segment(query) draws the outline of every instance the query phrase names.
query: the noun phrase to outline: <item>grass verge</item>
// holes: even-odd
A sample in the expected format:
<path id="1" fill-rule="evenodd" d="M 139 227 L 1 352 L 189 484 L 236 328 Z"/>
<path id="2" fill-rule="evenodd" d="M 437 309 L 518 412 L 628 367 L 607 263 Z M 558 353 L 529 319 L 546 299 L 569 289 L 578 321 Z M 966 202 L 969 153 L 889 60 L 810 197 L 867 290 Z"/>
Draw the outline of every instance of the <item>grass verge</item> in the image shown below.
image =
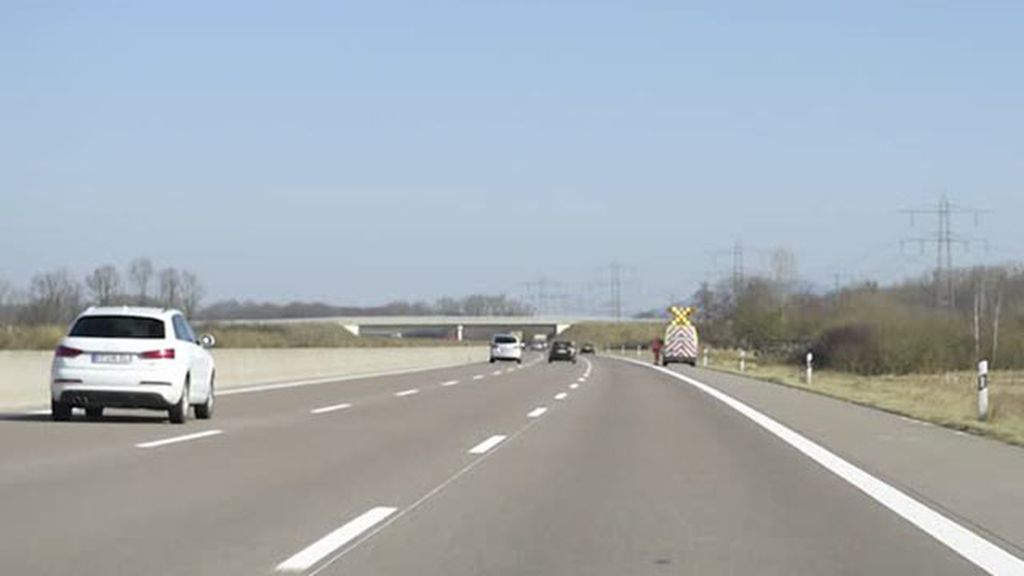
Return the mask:
<path id="1" fill-rule="evenodd" d="M 950 372 L 938 374 L 923 374 L 868 376 L 829 371 L 815 371 L 811 385 L 806 384 L 804 368 L 772 363 L 748 362 L 744 376 L 812 392 L 928 422 L 953 429 L 998 439 L 1015 445 L 1024 446 L 1024 371 L 996 371 L 990 375 L 990 415 L 986 421 L 978 421 L 977 416 L 976 374 L 969 372 Z M 733 355 L 723 354 L 709 364 L 709 368 L 739 374 L 738 365 Z"/>

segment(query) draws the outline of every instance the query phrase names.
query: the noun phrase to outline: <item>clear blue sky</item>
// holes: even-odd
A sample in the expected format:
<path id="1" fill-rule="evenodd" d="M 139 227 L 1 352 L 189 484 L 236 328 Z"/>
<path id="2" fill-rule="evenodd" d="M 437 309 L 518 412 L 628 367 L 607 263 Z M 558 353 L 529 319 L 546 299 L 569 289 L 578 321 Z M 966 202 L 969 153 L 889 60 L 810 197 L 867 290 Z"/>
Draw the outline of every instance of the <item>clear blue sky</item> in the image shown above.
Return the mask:
<path id="1" fill-rule="evenodd" d="M 965 233 L 989 238 L 993 252 L 968 254 L 959 261 L 1006 260 L 1024 256 L 1019 222 L 1024 211 L 1024 2 L 729 2 L 725 1 L 199 2 L 4 2 L 0 7 L 0 276 L 22 285 L 36 271 L 66 266 L 79 273 L 106 262 L 122 264 L 139 255 L 200 272 L 212 297 L 316 298 L 344 304 L 478 292 L 522 292 L 521 283 L 545 275 L 575 293 L 600 278 L 600 268 L 615 259 L 632 268 L 634 306 L 656 305 L 669 294 L 689 294 L 703 278 L 729 267 L 707 253 L 743 241 L 751 268 L 763 265 L 763 252 L 782 245 L 796 252 L 803 276 L 824 286 L 837 274 L 891 278 L 924 271 L 934 258 L 899 251 L 899 238 L 928 231 L 923 219 L 914 230 L 899 209 L 935 202 L 942 191 L 961 204 L 993 210 L 977 229 L 970 218 L 960 222 Z"/>

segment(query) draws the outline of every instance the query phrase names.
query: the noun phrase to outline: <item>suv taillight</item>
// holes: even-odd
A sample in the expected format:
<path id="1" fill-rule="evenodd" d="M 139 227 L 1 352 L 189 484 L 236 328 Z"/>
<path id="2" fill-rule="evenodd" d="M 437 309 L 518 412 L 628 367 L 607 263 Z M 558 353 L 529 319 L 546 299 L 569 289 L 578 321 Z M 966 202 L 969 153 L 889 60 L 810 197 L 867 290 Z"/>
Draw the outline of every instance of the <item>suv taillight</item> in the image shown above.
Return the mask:
<path id="1" fill-rule="evenodd" d="M 55 356 L 61 358 L 74 358 L 82 354 L 84 352 L 81 350 L 61 345 L 56 348 L 55 352 Z"/>
<path id="2" fill-rule="evenodd" d="M 139 354 L 139 358 L 148 360 L 169 359 L 175 359 L 175 349 L 162 349 L 164 350 L 159 350 L 144 352 Z"/>

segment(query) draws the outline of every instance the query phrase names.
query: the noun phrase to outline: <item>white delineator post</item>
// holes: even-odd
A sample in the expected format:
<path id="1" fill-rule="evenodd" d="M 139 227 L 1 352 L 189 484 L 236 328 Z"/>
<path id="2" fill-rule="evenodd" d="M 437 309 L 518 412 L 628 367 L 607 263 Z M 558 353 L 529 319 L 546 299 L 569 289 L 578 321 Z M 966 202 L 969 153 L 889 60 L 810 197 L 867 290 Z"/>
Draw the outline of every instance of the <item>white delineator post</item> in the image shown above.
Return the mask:
<path id="1" fill-rule="evenodd" d="M 812 383 L 813 377 L 813 359 L 814 357 L 812 352 L 808 352 L 806 356 L 806 382 L 809 387 Z"/>
<path id="2" fill-rule="evenodd" d="M 989 364 L 987 360 L 983 360 L 978 363 L 978 381 L 977 385 L 978 391 L 978 419 L 982 421 L 987 420 L 989 412 L 989 399 L 988 395 L 989 379 Z"/>
<path id="3" fill-rule="evenodd" d="M 642 348 L 639 344 L 636 348 L 636 355 L 638 358 L 641 357 L 642 353 Z"/>
<path id="4" fill-rule="evenodd" d="M 708 349 L 704 347 L 702 357 L 702 366 L 707 368 L 708 364 Z"/>
<path id="5" fill-rule="evenodd" d="M 739 359 L 739 369 L 741 373 L 745 372 L 746 366 L 746 351 L 741 348 Z"/>

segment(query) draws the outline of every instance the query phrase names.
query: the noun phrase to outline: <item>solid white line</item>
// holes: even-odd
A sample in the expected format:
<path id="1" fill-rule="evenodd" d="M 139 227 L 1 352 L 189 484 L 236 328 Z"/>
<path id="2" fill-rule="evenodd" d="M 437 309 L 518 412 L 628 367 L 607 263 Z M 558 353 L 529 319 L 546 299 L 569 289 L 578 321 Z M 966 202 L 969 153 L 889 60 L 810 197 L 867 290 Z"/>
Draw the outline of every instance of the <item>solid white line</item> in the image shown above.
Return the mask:
<path id="1" fill-rule="evenodd" d="M 569 385 L 569 388 L 573 390 L 578 389 L 579 385 L 578 383 L 573 383 Z"/>
<path id="2" fill-rule="evenodd" d="M 356 538 L 394 513 L 398 509 L 391 507 L 375 507 L 330 533 L 280 564 L 275 569 L 280 572 L 304 572 L 330 554 Z"/>
<path id="3" fill-rule="evenodd" d="M 395 392 L 394 396 L 399 397 L 414 395 L 419 393 L 419 389 L 408 389 L 399 392 Z"/>
<path id="4" fill-rule="evenodd" d="M 447 381 L 440 384 L 443 387 L 448 387 L 453 386 L 459 384 L 459 380 L 449 380 L 451 381 Z"/>
<path id="5" fill-rule="evenodd" d="M 349 403 L 338 404 L 314 409 L 309 412 L 312 414 L 322 414 L 350 408 L 353 405 Z"/>
<path id="6" fill-rule="evenodd" d="M 485 375 L 475 375 L 474 377 L 473 375 L 473 380 L 481 380 L 485 378 Z"/>
<path id="7" fill-rule="evenodd" d="M 171 444 L 179 443 L 202 438 L 218 435 L 224 432 L 221 430 L 209 430 L 207 431 L 201 432 L 142 443 L 136 444 L 136 447 L 141 448 L 153 448 Z"/>
<path id="8" fill-rule="evenodd" d="M 545 407 L 538 407 L 528 413 L 527 416 L 530 418 L 537 418 L 541 416 L 549 410 Z"/>
<path id="9" fill-rule="evenodd" d="M 506 435 L 494 435 L 480 443 L 469 450 L 469 453 L 474 454 L 484 454 L 499 444 L 506 439 Z"/>
<path id="10" fill-rule="evenodd" d="M 734 398 L 704 383 L 671 370 L 628 359 L 622 360 L 656 370 L 689 384 L 732 408 L 895 513 L 951 549 L 986 572 L 999 575 L 1024 574 L 1024 561 L 968 529 L 838 456 L 822 446 Z"/>
<path id="11" fill-rule="evenodd" d="M 567 398 L 568 394 L 564 392 L 554 395 L 554 399 L 559 400 L 563 400 Z"/>

